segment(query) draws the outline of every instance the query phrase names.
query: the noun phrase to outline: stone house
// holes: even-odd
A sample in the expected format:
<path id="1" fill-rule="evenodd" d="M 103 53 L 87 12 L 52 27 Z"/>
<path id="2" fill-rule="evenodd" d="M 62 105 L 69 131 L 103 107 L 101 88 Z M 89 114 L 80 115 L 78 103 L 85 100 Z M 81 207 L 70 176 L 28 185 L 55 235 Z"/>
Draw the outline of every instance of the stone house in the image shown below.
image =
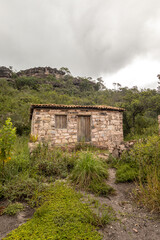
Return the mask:
<path id="1" fill-rule="evenodd" d="M 61 146 L 65 145 L 70 147 L 74 146 L 79 142 L 86 142 L 96 146 L 107 148 L 111 151 L 123 141 L 123 113 L 124 109 L 120 108 L 107 106 L 103 105 L 84 106 L 78 105 L 68 105 L 46 104 L 35 104 L 31 106 L 30 110 L 31 116 L 31 136 L 35 136 L 37 138 L 37 142 L 33 143 L 30 143 L 30 148 L 34 147 L 37 143 L 42 142 L 47 142 L 52 147 L 56 145 Z"/>

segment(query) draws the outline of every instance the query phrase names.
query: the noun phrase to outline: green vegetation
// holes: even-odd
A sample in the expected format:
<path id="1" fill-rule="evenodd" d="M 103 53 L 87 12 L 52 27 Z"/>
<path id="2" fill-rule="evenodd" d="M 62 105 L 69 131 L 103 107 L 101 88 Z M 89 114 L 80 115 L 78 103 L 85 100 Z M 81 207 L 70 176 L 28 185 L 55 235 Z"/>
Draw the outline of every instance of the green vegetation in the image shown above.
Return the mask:
<path id="1" fill-rule="evenodd" d="M 68 69 L 63 69 L 66 73 L 63 77 L 58 79 L 53 76 L 49 76 L 45 79 L 33 77 L 17 77 L 15 73 L 13 77 L 9 82 L 5 79 L 0 79 L 0 166 L 0 199 L 7 200 L 11 202 L 5 210 L 6 214 L 16 214 L 16 212 L 22 210 L 22 205 L 15 201 L 22 201 L 37 209 L 34 218 L 10 233 L 7 239 L 102 239 L 97 230 L 114 219 L 114 210 L 107 206 L 100 206 L 95 203 L 96 211 L 96 215 L 89 203 L 84 203 L 82 196 L 73 189 L 74 186 L 85 191 L 90 192 L 96 195 L 105 197 L 109 194 L 114 194 L 114 189 L 106 184 L 108 176 L 108 167 L 106 162 L 96 156 L 98 149 L 88 144 L 78 144 L 73 152 L 70 152 L 65 149 L 54 148 L 51 152 L 47 146 L 39 146 L 30 157 L 27 144 L 29 139 L 30 127 L 29 112 L 30 104 L 48 103 L 65 104 L 91 105 L 98 104 L 107 105 L 125 108 L 124 117 L 124 133 L 125 139 L 137 139 L 137 142 L 131 150 L 122 154 L 121 159 L 112 159 L 110 164 L 117 169 L 116 176 L 116 182 L 127 182 L 136 181 L 135 198 L 139 204 L 148 208 L 153 211 L 160 212 L 160 138 L 156 135 L 158 132 L 157 115 L 160 114 L 160 95 L 158 91 L 147 89 L 139 90 L 135 87 L 130 89 L 120 87 L 116 90 L 111 90 L 104 87 L 101 77 L 95 82 L 90 78 L 75 78 L 70 74 Z M 37 136 L 30 136 L 32 142 L 36 141 Z M 15 140 L 15 128 L 19 137 Z M 68 186 L 72 180 L 72 188 Z M 55 182 L 58 179 L 63 182 Z"/>
<path id="2" fill-rule="evenodd" d="M 42 239 L 85 239 L 99 240 L 103 238 L 96 230 L 101 223 L 102 220 L 96 215 L 92 212 L 88 205 L 81 202 L 81 195 L 77 193 L 71 188 L 62 183 L 56 183 L 55 185 L 50 187 L 46 189 L 45 194 L 45 201 L 40 208 L 37 209 L 35 213 L 33 218 L 26 223 L 21 226 L 17 229 L 11 232 L 5 239 L 11 240 L 12 239 L 27 239 L 31 240 Z M 103 220 L 103 224 L 106 221 L 108 220 Z M 106 216 L 104 219 L 108 219 Z"/>
<path id="3" fill-rule="evenodd" d="M 14 142 L 16 138 L 16 129 L 12 127 L 12 123 L 10 118 L 8 118 L 0 131 L 0 160 L 2 163 L 4 169 L 4 167 L 5 163 L 11 159 L 11 150 L 12 152 Z"/>
<path id="4" fill-rule="evenodd" d="M 96 179 L 98 180 L 96 181 L 100 181 L 107 178 L 108 176 L 108 172 L 107 165 L 103 162 L 97 158 L 90 152 L 81 152 L 79 155 L 78 160 L 76 161 L 74 169 L 73 169 L 71 177 L 74 182 L 81 187 L 89 186 L 92 181 Z"/>
<path id="5" fill-rule="evenodd" d="M 112 187 L 107 184 L 106 183 L 104 180 L 100 181 L 94 180 L 95 181 L 91 181 L 90 186 L 89 184 L 88 190 L 96 195 L 106 197 L 111 194 L 114 194 L 115 192 L 115 191 Z"/>
<path id="6" fill-rule="evenodd" d="M 89 167 L 83 180 L 88 185 L 86 190 L 94 193 L 97 195 L 107 196 L 114 191 L 112 188 L 106 185 L 104 180 L 108 177 L 107 164 L 95 157 L 92 153 L 93 150 L 91 146 L 86 150 L 81 150 L 79 145 L 73 152 L 58 148 L 54 148 L 53 150 L 49 150 L 47 145 L 38 147 L 30 157 L 27 145 L 28 141 L 28 137 L 18 137 L 13 147 L 12 159 L 6 163 L 4 168 L 5 174 L 3 174 L 2 162 L 0 165 L 0 198 L 9 201 L 10 203 L 7 208 L 4 209 L 2 213 L 13 215 L 23 210 L 23 205 L 16 202 L 18 201 L 23 202 L 37 209 L 33 218 L 33 219 L 29 221 L 12 232 L 10 234 L 6 239 L 85 239 L 102 239 L 102 236 L 96 231 L 100 228 L 104 226 L 114 219 L 112 215 L 114 215 L 113 211 L 107 206 L 103 207 L 99 207 L 98 212 L 93 210 L 89 203 L 85 203 L 82 195 L 73 190 L 73 183 L 71 189 L 69 179 L 73 172 L 75 175 L 76 164 L 81 160 L 83 165 L 79 168 L 83 171 L 83 167 Z M 95 176 L 99 180 L 95 182 L 95 187 L 93 179 Z M 63 182 L 54 182 L 58 179 Z M 63 179 L 68 177 L 68 182 Z M 97 151 L 95 148 L 95 155 Z"/>
<path id="7" fill-rule="evenodd" d="M 35 191 L 40 190 L 43 188 L 43 187 L 40 182 L 38 182 L 36 178 L 29 176 L 29 174 L 25 173 L 21 173 L 13 178 L 11 181 L 6 181 L 3 187 L 3 189 L 2 193 L 4 198 L 13 201 L 23 201 L 21 200 L 29 201 L 33 195 Z"/>
<path id="8" fill-rule="evenodd" d="M 22 203 L 11 203 L 4 209 L 3 214 L 6 214 L 12 216 L 10 215 L 14 215 L 23 210 L 24 208 Z"/>
<path id="9" fill-rule="evenodd" d="M 32 165 L 35 170 L 39 175 L 43 175 L 46 177 L 54 176 L 55 177 L 65 178 L 69 174 L 73 167 L 75 160 L 75 155 L 72 154 L 59 148 L 54 148 L 54 150 L 50 150 L 49 151 L 48 146 L 39 146 L 35 151 L 32 156 L 31 159 L 32 161 Z"/>
<path id="10" fill-rule="evenodd" d="M 0 100 L 1 104 L 0 109 L 0 128 L 8 117 L 9 116 L 12 120 L 13 124 L 16 128 L 19 135 L 25 134 L 29 134 L 30 130 L 29 111 L 30 105 L 31 103 L 38 104 L 42 103 L 45 104 L 49 103 L 64 104 L 92 105 L 99 104 L 126 108 L 124 109 L 128 110 L 124 113 L 124 135 L 126 139 L 137 138 L 143 135 L 144 137 L 158 133 L 157 119 L 157 115 L 160 114 L 160 95 L 158 91 L 149 89 L 145 89 L 139 90 L 135 87 L 130 89 L 126 87 L 120 87 L 116 90 L 108 89 L 104 87 L 103 80 L 99 78 L 95 81 L 90 78 L 74 77 L 71 74 L 67 73 L 59 79 L 53 76 L 49 76 L 45 78 L 27 77 L 18 77 L 15 75 L 9 82 L 5 79 L 0 79 Z"/>
<path id="11" fill-rule="evenodd" d="M 136 180 L 136 179 L 138 176 L 138 170 L 136 168 L 132 168 L 129 164 L 122 164 L 124 165 L 120 165 L 117 170 L 116 173 L 116 182 L 131 182 L 135 180 Z"/>
<path id="12" fill-rule="evenodd" d="M 137 180 L 138 191 L 135 193 L 137 201 L 144 206 L 148 207 L 151 211 L 160 211 L 160 154 L 160 137 L 155 135 L 139 140 L 129 152 L 124 152 L 121 159 L 117 160 L 113 159 L 114 167 L 118 168 L 117 169 L 116 176 L 116 182 L 127 182 Z"/>
<path id="13" fill-rule="evenodd" d="M 84 189 L 101 196 L 108 196 L 108 194 L 113 193 L 114 189 L 106 184 L 104 180 L 108 178 L 108 168 L 106 163 L 102 160 L 93 155 L 93 153 L 89 152 L 80 152 L 76 161 L 72 172 L 70 177 L 72 180 L 79 188 Z"/>

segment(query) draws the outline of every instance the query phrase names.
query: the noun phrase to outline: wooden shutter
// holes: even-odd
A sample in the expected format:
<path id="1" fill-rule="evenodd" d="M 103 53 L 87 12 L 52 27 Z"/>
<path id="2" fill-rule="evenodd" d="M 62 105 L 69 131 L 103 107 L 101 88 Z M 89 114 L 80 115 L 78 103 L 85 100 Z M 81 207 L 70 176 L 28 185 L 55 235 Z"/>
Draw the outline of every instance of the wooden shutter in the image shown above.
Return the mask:
<path id="1" fill-rule="evenodd" d="M 91 117 L 89 116 L 78 116 L 78 134 L 77 136 L 78 142 L 90 142 L 91 140 Z"/>
<path id="2" fill-rule="evenodd" d="M 67 128 L 67 115 L 55 115 L 55 124 L 56 128 L 61 128 L 59 129 Z"/>

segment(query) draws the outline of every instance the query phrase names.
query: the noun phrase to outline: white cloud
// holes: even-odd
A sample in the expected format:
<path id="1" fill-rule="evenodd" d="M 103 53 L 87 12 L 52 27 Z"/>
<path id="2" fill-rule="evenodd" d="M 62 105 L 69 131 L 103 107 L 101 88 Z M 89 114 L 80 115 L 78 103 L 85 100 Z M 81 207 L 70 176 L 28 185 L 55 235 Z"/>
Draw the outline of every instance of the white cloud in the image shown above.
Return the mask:
<path id="1" fill-rule="evenodd" d="M 30 67 L 39 66 L 49 66 L 58 68 L 65 66 L 69 68 L 74 75 L 96 77 L 103 76 L 118 76 L 124 85 L 131 85 L 133 81 L 132 74 L 133 67 L 135 72 L 139 72 L 139 76 L 143 76 L 148 75 L 143 79 L 144 85 L 148 84 L 147 76 L 151 77 L 156 76 L 160 71 L 155 65 L 160 62 L 160 47 L 159 49 L 160 35 L 159 25 L 160 17 L 160 4 L 159 0 L 91 0 L 44 0 L 0 0 L 0 65 L 12 66 L 18 70 Z M 139 62 L 135 59 L 147 59 L 148 63 Z M 124 82 L 124 71 L 127 75 Z M 142 67 L 147 65 L 151 67 Z M 144 74 L 140 73 L 145 70 Z M 153 72 L 151 76 L 149 72 Z M 141 86 L 139 82 L 136 83 Z"/>

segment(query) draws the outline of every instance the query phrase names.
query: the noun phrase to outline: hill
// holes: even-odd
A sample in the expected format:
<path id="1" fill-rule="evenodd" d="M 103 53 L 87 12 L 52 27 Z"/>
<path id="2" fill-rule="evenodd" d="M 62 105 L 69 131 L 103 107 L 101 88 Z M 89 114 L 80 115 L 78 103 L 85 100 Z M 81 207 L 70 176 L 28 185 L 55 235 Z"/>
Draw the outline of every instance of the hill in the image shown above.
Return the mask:
<path id="1" fill-rule="evenodd" d="M 70 104 L 87 105 L 91 105 L 98 104 L 122 107 L 127 110 L 124 114 L 124 134 L 130 137 L 134 134 L 149 134 L 147 133 L 157 131 L 157 115 L 160 114 L 160 93 L 156 90 L 147 89 L 139 90 L 136 86 L 130 89 L 126 87 L 122 88 L 119 84 L 117 90 L 107 89 L 104 85 L 102 78 L 95 80 L 90 77 L 74 77 L 67 68 L 62 68 L 58 70 L 56 68 L 44 67 L 32 68 L 15 73 L 11 68 L 0 67 L 0 125 L 1 127 L 7 117 L 11 117 L 13 123 L 16 128 L 19 135 L 26 133 L 28 134 L 30 130 L 29 109 L 31 103 L 37 104 L 44 103 Z"/>

